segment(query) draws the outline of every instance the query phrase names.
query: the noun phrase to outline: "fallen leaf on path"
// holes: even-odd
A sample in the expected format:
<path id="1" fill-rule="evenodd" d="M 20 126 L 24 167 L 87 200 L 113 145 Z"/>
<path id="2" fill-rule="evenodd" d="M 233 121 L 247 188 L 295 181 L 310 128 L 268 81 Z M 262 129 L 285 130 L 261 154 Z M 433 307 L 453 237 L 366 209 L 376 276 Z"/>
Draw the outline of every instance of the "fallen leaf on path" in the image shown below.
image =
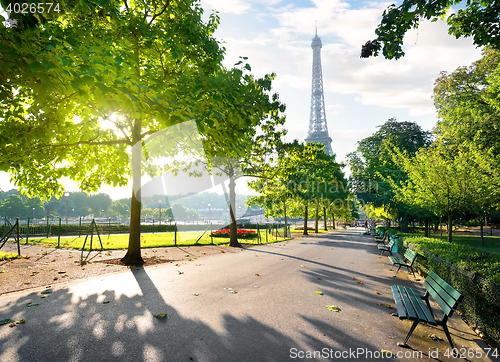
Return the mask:
<path id="1" fill-rule="evenodd" d="M 363 284 L 363 282 L 358 280 L 357 283 L 359 284 Z"/>
<path id="2" fill-rule="evenodd" d="M 0 273 L 6 273 L 9 271 L 1 270 Z"/>
<path id="3" fill-rule="evenodd" d="M 232 290 L 231 293 L 234 294 L 239 293 L 235 290 Z"/>
<path id="4" fill-rule="evenodd" d="M 391 351 L 386 350 L 382 349 L 378 350 L 380 351 L 383 357 L 391 357 L 393 355 Z"/>
<path id="5" fill-rule="evenodd" d="M 154 315 L 154 317 L 159 318 L 163 318 L 167 316 L 167 313 L 162 313 L 160 314 Z"/>
<path id="6" fill-rule="evenodd" d="M 220 251 L 221 253 L 225 253 L 225 251 L 223 250 Z"/>
<path id="7" fill-rule="evenodd" d="M 59 271 L 58 274 L 64 274 L 67 272 L 65 271 Z"/>
<path id="8" fill-rule="evenodd" d="M 318 280 L 322 280 L 322 278 L 320 277 L 318 277 Z"/>
<path id="9" fill-rule="evenodd" d="M 321 291 L 316 291 L 317 294 L 322 295 L 323 295 L 323 292 Z"/>
<path id="10" fill-rule="evenodd" d="M 301 265 L 299 266 L 303 268 L 304 266 L 305 265 Z"/>
<path id="11" fill-rule="evenodd" d="M 428 338 L 433 340 L 436 341 L 440 341 L 444 340 L 434 334 L 430 334 L 428 337 Z"/>
<path id="12" fill-rule="evenodd" d="M 178 271 L 179 275 L 184 274 L 184 272 Z"/>
<path id="13" fill-rule="evenodd" d="M 327 305 L 325 306 L 328 310 L 336 312 L 340 312 L 342 310 L 337 306 L 332 305 L 330 306 Z"/>
<path id="14" fill-rule="evenodd" d="M 0 321 L 0 325 L 8 324 L 9 323 L 13 321 L 10 319 L 5 319 Z"/>
<path id="15" fill-rule="evenodd" d="M 256 276 L 260 277 L 260 274 L 259 273 L 255 273 L 255 277 Z"/>
<path id="16" fill-rule="evenodd" d="M 375 294 L 380 294 L 380 292 L 379 291 L 375 291 Z"/>
<path id="17" fill-rule="evenodd" d="M 199 296 L 199 293 L 193 293 L 194 296 Z"/>
<path id="18" fill-rule="evenodd" d="M 103 301 L 102 304 L 108 304 L 111 302 L 109 301 Z"/>
<path id="19" fill-rule="evenodd" d="M 378 305 L 384 305 L 387 307 L 385 308 L 392 309 L 392 304 L 382 303 L 378 303 Z"/>
<path id="20" fill-rule="evenodd" d="M 28 307 L 36 306 L 40 305 L 39 304 L 32 302 L 30 302 L 26 304 Z"/>
<path id="21" fill-rule="evenodd" d="M 356 278 L 357 277 L 353 277 L 354 281 Z"/>

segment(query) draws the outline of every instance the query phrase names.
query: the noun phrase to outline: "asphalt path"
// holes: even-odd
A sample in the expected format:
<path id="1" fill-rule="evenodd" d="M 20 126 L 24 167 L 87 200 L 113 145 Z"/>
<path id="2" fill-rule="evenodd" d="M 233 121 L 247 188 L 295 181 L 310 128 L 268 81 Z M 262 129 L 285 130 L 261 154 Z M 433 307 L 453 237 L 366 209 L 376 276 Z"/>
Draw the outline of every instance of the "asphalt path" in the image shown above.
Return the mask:
<path id="1" fill-rule="evenodd" d="M 232 253 L 228 247 L 225 253 L 178 264 L 167 264 L 71 283 L 66 287 L 40 288 L 0 296 L 0 319 L 26 320 L 14 327 L 0 325 L 0 361 L 51 361 L 298 361 L 355 361 L 390 360 L 413 361 L 460 360 L 444 356 L 450 347 L 441 328 L 418 326 L 409 342 L 410 348 L 397 347 L 396 343 L 403 340 L 411 324 L 390 315 L 395 311 L 390 286 L 396 284 L 409 285 L 421 289 L 421 283 L 402 269 L 394 279 L 387 257 L 380 257 L 372 236 L 361 235 L 362 229 L 349 229 L 291 241 L 259 246 Z M 456 316 L 450 323 L 450 331 L 457 346 L 475 353 L 474 361 L 487 361 L 485 346 Z M 391 351 L 393 358 L 381 354 L 380 350 Z M 340 311 L 332 311 L 326 306 L 336 306 Z M 434 335 L 445 341 L 430 339 Z"/>

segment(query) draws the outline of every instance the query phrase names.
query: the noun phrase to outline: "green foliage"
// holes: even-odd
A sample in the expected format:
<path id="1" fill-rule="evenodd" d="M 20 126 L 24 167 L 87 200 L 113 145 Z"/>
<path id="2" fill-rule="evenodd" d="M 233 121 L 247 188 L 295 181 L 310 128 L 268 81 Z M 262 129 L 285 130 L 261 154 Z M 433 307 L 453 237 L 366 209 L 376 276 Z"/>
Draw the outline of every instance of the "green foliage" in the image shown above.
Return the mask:
<path id="1" fill-rule="evenodd" d="M 417 206 L 431 211 L 437 216 L 448 216 L 448 239 L 451 243 L 452 218 L 462 211 L 467 210 L 484 213 L 498 198 L 498 190 L 499 176 L 496 172 L 496 166 L 495 156 L 490 152 L 485 153 L 479 150 L 475 144 L 467 144 L 451 146 L 439 141 L 435 145 L 419 152 L 414 157 L 410 157 L 396 150 L 393 155 L 395 161 L 401 162 L 402 168 L 409 178 L 405 181 L 386 178 L 394 189 L 396 199 L 411 206 Z"/>
<path id="2" fill-rule="evenodd" d="M 383 12 L 382 19 L 375 32 L 378 37 L 373 40 L 369 41 L 362 46 L 361 57 L 366 58 L 372 56 L 376 56 L 382 51 L 383 56 L 388 59 L 398 59 L 404 55 L 403 46 L 403 38 L 407 31 L 413 28 L 418 28 L 419 23 L 423 20 L 430 20 L 434 22 L 440 19 L 444 19 L 448 13 L 450 6 L 460 4 L 460 0 L 439 0 L 435 1 L 427 0 L 405 0 L 398 6 L 392 4 Z M 473 37 L 474 45 L 479 46 L 489 45 L 497 49 L 500 49 L 500 29 L 498 25 L 498 4 L 494 1 L 472 0 L 465 3 L 465 8 L 459 9 L 457 13 L 448 16 L 447 21 L 449 28 L 448 32 L 456 37 Z"/>
<path id="3" fill-rule="evenodd" d="M 467 67 L 460 67 L 451 73 L 442 72 L 435 82 L 434 91 L 434 102 L 439 118 L 436 127 L 436 133 L 448 142 L 457 144 L 474 141 L 479 148 L 486 150 L 492 148 L 494 155 L 500 154 L 500 105 L 499 101 L 500 89 L 499 77 L 500 73 L 500 54 L 496 51 L 488 47 L 483 50 L 483 57 Z"/>
<path id="4" fill-rule="evenodd" d="M 405 216 L 409 213 L 416 214 L 420 210 L 409 208 L 406 204 L 394 199 L 394 191 L 387 179 L 391 179 L 400 182 L 405 180 L 407 176 L 399 163 L 394 160 L 392 148 L 395 148 L 409 155 L 414 155 L 419 149 L 428 147 L 431 142 L 431 135 L 414 122 L 399 122 L 393 117 L 380 126 L 378 131 L 372 135 L 358 142 L 357 151 L 348 155 L 348 160 L 351 170 L 350 182 L 357 197 L 365 203 L 370 203 L 374 208 L 384 207 L 386 214 L 395 214 L 399 216 Z"/>

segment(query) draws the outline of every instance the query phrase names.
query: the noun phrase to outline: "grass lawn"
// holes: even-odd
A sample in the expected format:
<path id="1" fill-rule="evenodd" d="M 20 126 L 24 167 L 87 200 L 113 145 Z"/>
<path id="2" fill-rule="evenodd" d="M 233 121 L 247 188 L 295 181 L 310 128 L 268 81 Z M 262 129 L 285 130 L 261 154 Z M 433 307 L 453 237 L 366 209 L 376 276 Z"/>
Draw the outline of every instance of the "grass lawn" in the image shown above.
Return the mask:
<path id="1" fill-rule="evenodd" d="M 22 255 L 20 256 L 19 257 L 17 253 L 11 253 L 0 251 L 0 260 L 7 260 L 20 258 L 24 258 L 27 256 Z"/>
<path id="2" fill-rule="evenodd" d="M 458 244 L 467 245 L 473 248 L 479 249 L 484 251 L 489 252 L 500 254 L 500 237 L 496 236 L 484 236 L 484 248 L 481 244 L 481 237 L 478 235 L 455 235 L 455 233 L 452 237 L 452 242 Z M 431 233 L 431 237 L 438 239 L 440 238 L 440 233 Z M 447 241 L 447 235 L 445 230 L 443 230 L 443 240 Z"/>
<path id="3" fill-rule="evenodd" d="M 175 246 L 175 233 L 153 233 L 143 234 L 141 236 L 141 248 L 166 247 Z M 211 245 L 212 240 L 207 232 L 197 243 L 197 241 L 203 232 L 187 232 L 177 233 L 177 245 L 181 246 L 202 245 Z M 128 248 L 128 244 L 129 234 L 105 235 L 100 237 L 105 250 L 109 250 L 124 249 Z M 81 250 L 85 241 L 85 237 L 61 237 L 60 244 L 61 248 Z M 58 238 L 34 238 L 29 240 L 29 244 L 44 244 L 48 246 L 57 247 L 58 242 Z M 229 237 L 214 237 L 213 244 L 220 245 L 229 244 Z M 258 237 L 245 239 L 239 237 L 238 241 L 243 244 L 259 244 Z M 272 243 L 291 239 L 280 237 L 276 240 L 276 236 L 268 235 L 268 242 Z M 92 249 L 100 249 L 100 244 L 97 235 L 94 235 L 92 242 Z M 266 230 L 261 230 L 260 232 L 262 243 L 266 243 Z M 85 244 L 85 250 L 89 250 L 90 244 L 90 235 Z M 284 230 L 279 230 L 282 236 Z"/>

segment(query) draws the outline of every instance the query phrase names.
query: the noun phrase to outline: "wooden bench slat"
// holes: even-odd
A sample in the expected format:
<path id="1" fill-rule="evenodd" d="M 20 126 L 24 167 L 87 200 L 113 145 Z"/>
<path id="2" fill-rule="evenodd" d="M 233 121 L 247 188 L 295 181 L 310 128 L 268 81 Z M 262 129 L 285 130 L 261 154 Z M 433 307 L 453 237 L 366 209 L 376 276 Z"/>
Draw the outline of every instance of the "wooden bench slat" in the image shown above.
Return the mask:
<path id="1" fill-rule="evenodd" d="M 411 320 L 413 320 L 418 319 L 418 318 L 417 314 L 412 305 L 408 297 L 404 291 L 404 287 L 402 286 L 397 286 L 399 292 L 405 308 L 407 313 L 407 318 Z"/>
<path id="2" fill-rule="evenodd" d="M 422 299 L 417 290 L 411 288 L 407 288 L 413 295 L 413 297 L 419 301 L 418 305 L 423 316 L 420 318 L 425 320 L 429 323 L 435 325 L 437 325 L 437 323 L 434 318 L 434 317 L 431 312 L 428 308 L 424 303 Z"/>
<path id="3" fill-rule="evenodd" d="M 435 272 L 431 271 L 428 276 L 428 278 L 430 277 L 431 278 L 439 285 L 452 297 L 456 300 L 460 299 L 462 295 L 445 281 L 436 274 Z"/>
<path id="4" fill-rule="evenodd" d="M 424 285 L 426 289 L 432 297 L 438 304 L 443 311 L 445 315 L 448 315 L 452 310 L 456 302 L 456 301 L 447 294 L 443 289 L 438 286 L 434 280 L 430 279 L 425 281 Z"/>
<path id="5" fill-rule="evenodd" d="M 391 288 L 395 301 L 395 302 L 397 309 L 398 315 L 400 319 L 405 319 L 408 317 L 406 313 L 406 309 L 404 307 L 401 297 L 397 288 L 397 286 L 392 286 Z"/>

